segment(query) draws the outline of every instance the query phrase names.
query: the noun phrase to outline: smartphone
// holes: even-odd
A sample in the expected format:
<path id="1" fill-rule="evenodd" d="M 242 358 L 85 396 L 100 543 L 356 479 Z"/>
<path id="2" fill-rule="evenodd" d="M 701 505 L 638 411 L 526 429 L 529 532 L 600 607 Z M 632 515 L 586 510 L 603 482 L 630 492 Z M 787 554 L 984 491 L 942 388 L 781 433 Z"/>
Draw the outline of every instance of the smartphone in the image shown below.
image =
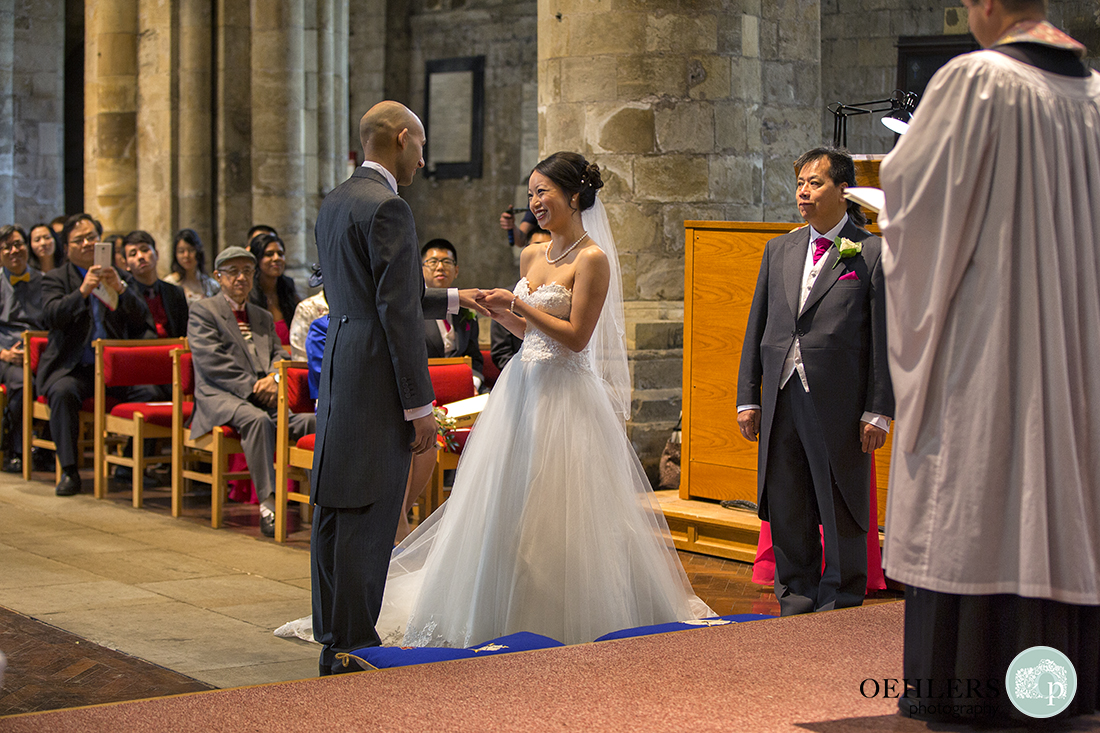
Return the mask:
<path id="1" fill-rule="evenodd" d="M 94 265 L 105 267 L 114 265 L 113 243 L 109 242 L 97 242 L 94 246 Z"/>

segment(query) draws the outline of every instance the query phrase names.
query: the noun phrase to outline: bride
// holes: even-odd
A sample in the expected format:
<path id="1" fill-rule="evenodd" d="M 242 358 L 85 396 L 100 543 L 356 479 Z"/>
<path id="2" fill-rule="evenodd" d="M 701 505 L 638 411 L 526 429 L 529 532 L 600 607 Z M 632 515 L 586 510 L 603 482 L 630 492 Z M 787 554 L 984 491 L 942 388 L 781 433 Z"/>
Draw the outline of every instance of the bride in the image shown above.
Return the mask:
<path id="1" fill-rule="evenodd" d="M 525 341 L 519 353 L 506 366 L 464 449 L 449 500 L 393 551 L 378 627 L 384 645 L 466 647 L 517 631 L 531 631 L 568 644 L 590 641 L 613 630 L 714 615 L 692 591 L 673 546 L 667 525 L 624 430 L 630 404 L 630 384 L 626 361 L 619 266 L 606 214 L 596 192 L 603 186 L 599 169 L 578 154 L 561 152 L 539 163 L 529 179 L 529 205 L 540 226 L 553 234 L 549 245 L 529 245 L 522 253 L 521 278 L 513 291 L 489 290 L 485 302 L 495 319 Z"/>

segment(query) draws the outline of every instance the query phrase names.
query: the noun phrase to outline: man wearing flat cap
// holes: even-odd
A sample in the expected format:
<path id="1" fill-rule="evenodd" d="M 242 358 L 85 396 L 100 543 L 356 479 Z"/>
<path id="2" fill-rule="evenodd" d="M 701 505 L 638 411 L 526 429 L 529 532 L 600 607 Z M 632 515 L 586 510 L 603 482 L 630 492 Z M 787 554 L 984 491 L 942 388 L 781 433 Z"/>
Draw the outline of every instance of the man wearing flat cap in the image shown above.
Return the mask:
<path id="1" fill-rule="evenodd" d="M 214 275 L 221 287 L 220 293 L 197 302 L 191 306 L 187 332 L 195 373 L 195 405 L 191 428 L 192 437 L 201 436 L 217 426 L 228 425 L 238 431 L 260 505 L 260 528 L 265 537 L 274 536 L 274 468 L 278 386 L 275 361 L 289 358 L 276 333 L 274 319 L 267 310 L 248 302 L 256 269 L 256 260 L 248 250 L 234 246 L 222 251 L 216 259 Z M 314 431 L 314 415 L 291 414 L 289 424 L 292 441 Z"/>

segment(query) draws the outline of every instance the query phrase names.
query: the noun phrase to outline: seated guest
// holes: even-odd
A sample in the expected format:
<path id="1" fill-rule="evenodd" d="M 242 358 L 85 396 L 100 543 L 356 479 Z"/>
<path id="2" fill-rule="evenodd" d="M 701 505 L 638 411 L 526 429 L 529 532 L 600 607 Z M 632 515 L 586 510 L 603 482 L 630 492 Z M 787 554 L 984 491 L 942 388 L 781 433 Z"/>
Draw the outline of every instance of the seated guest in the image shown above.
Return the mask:
<path id="1" fill-rule="evenodd" d="M 317 293 L 303 300 L 297 306 L 291 323 L 289 336 L 292 358 L 298 361 L 306 360 L 306 347 L 307 335 L 312 324 L 316 319 L 329 313 L 329 308 L 323 289 Z M 319 264 L 313 264 L 309 284 L 311 288 L 322 287 L 323 281 Z"/>
<path id="2" fill-rule="evenodd" d="M 68 245 L 68 261 L 42 277 L 42 301 L 44 325 L 49 330 L 48 343 L 40 359 L 35 386 L 38 393 L 45 395 L 51 411 L 50 428 L 63 474 L 55 492 L 61 497 L 80 493 L 81 480 L 76 467 L 80 409 L 83 401 L 94 394 L 94 338 L 139 339 L 147 335 L 149 313 L 143 298 L 131 289 L 115 267 L 94 265 L 94 249 L 102 233 L 101 224 L 86 212 L 67 218 L 61 236 Z M 110 395 L 123 401 L 153 401 L 164 398 L 160 388 L 146 386 L 111 389 Z M 113 310 L 92 293 L 100 283 L 117 294 L 117 304 Z"/>
<path id="3" fill-rule="evenodd" d="M 49 226 L 60 239 L 63 231 L 64 225 L 68 218 L 66 215 L 59 215 L 50 221 Z"/>
<path id="4" fill-rule="evenodd" d="M 309 327 L 305 343 L 306 360 L 308 369 L 308 385 L 311 399 L 317 399 L 319 392 L 319 382 L 329 322 L 329 315 L 325 314 L 314 320 Z"/>
<path id="5" fill-rule="evenodd" d="M 158 254 L 153 236 L 142 230 L 136 230 L 126 235 L 123 241 L 123 251 L 132 282 L 138 294 L 144 298 L 149 312 L 149 328 L 157 338 L 179 338 L 186 335 L 188 311 L 188 305 L 182 289 L 158 278 L 157 268 Z"/>
<path id="6" fill-rule="evenodd" d="M 479 325 L 475 314 L 463 308 L 455 314 L 448 314 L 445 319 L 425 321 L 425 339 L 429 358 L 470 356 L 471 360 L 475 389 L 479 391 L 483 382 L 483 358 L 479 345 Z M 427 288 L 450 288 L 458 274 L 457 252 L 453 244 L 446 239 L 438 238 L 428 241 L 421 250 L 424 280 Z"/>
<path id="7" fill-rule="evenodd" d="M 268 234 L 279 236 L 275 228 L 264 224 L 256 224 L 250 228 L 247 234 L 246 240 L 248 243 L 249 250 L 254 239 L 261 235 Z"/>
<path id="8" fill-rule="evenodd" d="M 4 416 L 6 455 L 2 468 L 6 473 L 22 473 L 22 448 L 23 330 L 42 330 L 41 274 L 28 266 L 29 252 L 22 229 L 12 224 L 0 229 L 0 321 L 0 383 L 6 387 L 8 403 Z"/>
<path id="9" fill-rule="evenodd" d="M 274 319 L 268 311 L 248 301 L 256 271 L 256 259 L 249 251 L 239 247 L 230 247 L 219 254 L 215 262 L 215 275 L 221 287 L 220 294 L 197 302 L 191 307 L 188 335 L 195 373 L 195 405 L 191 428 L 191 437 L 198 437 L 221 425 L 230 425 L 239 432 L 260 507 L 260 529 L 265 536 L 274 537 L 274 507 L 277 382 L 276 361 L 288 358 L 276 334 Z M 314 431 L 315 415 L 290 414 L 291 441 Z"/>
<path id="10" fill-rule="evenodd" d="M 179 286 L 183 291 L 188 304 L 217 293 L 219 289 L 217 281 L 205 272 L 205 256 L 201 239 L 193 229 L 182 229 L 176 234 L 171 265 L 171 272 L 164 278 L 165 282 Z"/>
<path id="11" fill-rule="evenodd" d="M 32 226 L 29 231 L 29 240 L 30 248 L 29 257 L 30 266 L 44 274 L 57 267 L 64 261 L 64 250 L 63 245 L 58 235 L 48 224 L 40 222 Z"/>
<path id="12" fill-rule="evenodd" d="M 491 325 L 490 335 L 491 339 L 490 355 L 494 364 L 499 370 L 503 370 L 508 361 L 518 352 L 524 340 L 513 334 L 498 322 L 494 320 Z M 541 244 L 550 242 L 551 236 L 549 232 L 536 226 L 535 230 L 531 231 L 527 239 L 527 244 Z"/>
<path id="13" fill-rule="evenodd" d="M 282 345 L 289 345 L 289 323 L 293 316 L 300 300 L 293 280 L 285 275 L 286 265 L 284 244 L 277 234 L 264 232 L 251 239 L 250 250 L 256 261 L 256 271 L 254 284 L 250 297 L 250 302 L 268 310 L 275 319 L 275 327 Z"/>

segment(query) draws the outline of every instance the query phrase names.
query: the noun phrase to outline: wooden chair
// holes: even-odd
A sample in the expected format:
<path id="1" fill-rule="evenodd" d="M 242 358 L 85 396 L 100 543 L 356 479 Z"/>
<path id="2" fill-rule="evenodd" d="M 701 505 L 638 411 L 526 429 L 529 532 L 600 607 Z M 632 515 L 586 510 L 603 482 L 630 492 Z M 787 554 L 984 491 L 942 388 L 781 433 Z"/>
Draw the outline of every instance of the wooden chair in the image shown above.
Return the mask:
<path id="1" fill-rule="evenodd" d="M 294 413 L 315 413 L 317 404 L 309 395 L 307 362 L 280 360 L 275 363 L 279 375 L 277 419 L 275 493 L 275 542 L 286 542 L 287 533 L 288 501 L 302 502 L 308 512 L 310 498 L 308 493 L 292 492 L 288 489 L 288 480 L 296 480 L 308 484 L 308 471 L 312 469 L 315 434 L 307 435 L 290 445 L 289 434 L 289 414 Z"/>
<path id="2" fill-rule="evenodd" d="M 95 382 L 94 405 L 95 476 L 94 491 L 96 498 L 104 498 L 107 492 L 108 476 L 111 465 L 129 466 L 132 470 L 132 504 L 139 509 L 143 503 L 144 473 L 146 466 L 171 461 L 171 456 L 145 456 L 144 439 L 170 439 L 172 435 L 172 402 L 133 402 L 117 404 L 107 409 L 106 390 L 111 387 L 123 387 L 150 384 L 170 384 L 173 380 L 171 351 L 186 346 L 185 338 L 117 340 L 95 340 Z M 132 442 L 132 457 L 124 456 L 122 449 L 127 441 Z M 120 449 L 116 455 L 108 452 L 108 443 Z"/>
<path id="3" fill-rule="evenodd" d="M 472 397 L 476 394 L 473 384 L 472 362 L 469 357 L 453 357 L 428 359 L 436 405 L 445 406 L 449 403 Z M 458 445 L 458 452 L 453 452 L 441 447 L 437 452 L 437 460 L 430 483 L 418 502 L 419 521 L 423 521 L 444 502 L 444 471 L 457 468 L 461 450 L 469 433 L 469 429 L 457 429 L 455 435 Z"/>
<path id="4" fill-rule="evenodd" d="M 210 433 L 191 439 L 188 426 L 193 411 L 194 373 L 190 349 L 177 349 L 171 352 L 173 364 L 172 455 L 172 516 L 179 517 L 182 512 L 185 486 L 194 481 L 211 485 L 211 527 L 221 528 L 224 505 L 228 490 L 228 481 L 249 478 L 249 472 L 228 472 L 228 455 L 243 452 L 239 434 L 230 426 L 217 426 Z M 209 472 L 200 470 L 196 464 L 208 462 L 211 467 Z"/>
<path id="5" fill-rule="evenodd" d="M 32 448 L 36 447 L 56 451 L 55 441 L 35 436 L 33 428 L 35 420 L 49 422 L 50 410 L 45 395 L 35 395 L 34 383 L 40 358 L 48 343 L 48 331 L 24 331 L 23 336 L 24 351 L 23 372 L 24 381 L 23 398 L 23 475 L 25 480 L 30 481 L 33 465 Z M 83 466 L 85 450 L 94 447 L 94 397 L 83 401 L 79 415 L 79 435 L 76 452 L 78 469 Z M 55 455 L 55 483 L 60 483 L 62 472 L 60 462 Z"/>

